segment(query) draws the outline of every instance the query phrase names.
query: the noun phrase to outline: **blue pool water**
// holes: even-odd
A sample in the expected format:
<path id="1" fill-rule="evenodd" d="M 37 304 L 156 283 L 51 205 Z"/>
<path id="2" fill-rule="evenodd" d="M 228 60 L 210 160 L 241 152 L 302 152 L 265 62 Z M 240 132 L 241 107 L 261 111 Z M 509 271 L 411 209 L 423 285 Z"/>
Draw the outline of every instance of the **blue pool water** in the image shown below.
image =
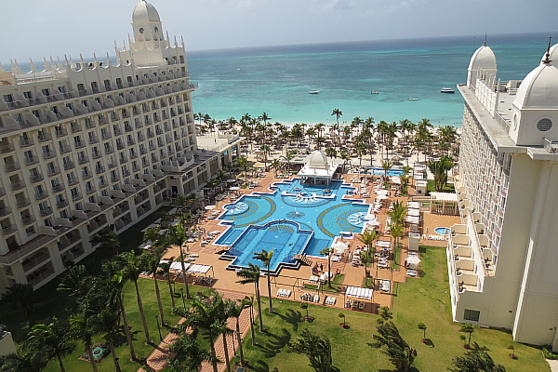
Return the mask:
<path id="1" fill-rule="evenodd" d="M 235 258 L 232 266 L 247 266 L 250 261 L 261 266 L 261 262 L 253 259 L 253 254 L 262 250 L 275 250 L 271 270 L 276 271 L 280 263 L 289 264 L 294 263 L 293 255 L 305 253 L 310 256 L 318 256 L 321 250 L 330 246 L 334 238 L 342 232 L 360 232 L 364 223 L 362 218 L 368 213 L 369 205 L 352 201 L 342 200 L 350 186 L 343 187 L 341 182 L 332 182 L 330 186 L 301 185 L 298 180 L 275 183 L 275 193 L 260 193 L 256 196 L 247 194 L 235 203 L 225 207 L 226 212 L 218 218 L 229 222 L 231 227 L 217 239 L 216 244 L 231 247 L 224 258 Z M 235 208 L 240 203 L 246 204 L 247 208 Z"/>
<path id="2" fill-rule="evenodd" d="M 386 174 L 383 168 L 367 168 L 367 170 L 366 174 L 377 175 L 384 175 Z M 392 170 L 388 170 L 387 175 L 390 176 L 400 176 L 404 174 L 403 170 L 399 169 L 390 169 Z M 361 173 L 364 174 L 364 172 Z"/>
<path id="3" fill-rule="evenodd" d="M 437 227 L 433 230 L 438 234 L 443 235 L 449 235 L 450 233 L 450 228 L 444 227 Z"/>

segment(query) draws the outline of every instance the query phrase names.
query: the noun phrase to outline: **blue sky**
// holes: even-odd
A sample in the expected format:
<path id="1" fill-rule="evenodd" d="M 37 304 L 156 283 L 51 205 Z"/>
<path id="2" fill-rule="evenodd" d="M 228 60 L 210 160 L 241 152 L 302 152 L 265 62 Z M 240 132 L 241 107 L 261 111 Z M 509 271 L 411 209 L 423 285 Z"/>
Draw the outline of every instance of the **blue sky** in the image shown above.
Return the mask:
<path id="1" fill-rule="evenodd" d="M 178 0 L 152 0 L 162 19 L 164 28 L 171 35 L 183 36 L 188 50 L 198 50 L 368 40 L 467 35 L 482 37 L 485 33 L 494 34 L 544 32 L 557 31 L 556 16 L 558 12 L 558 0 Z M 138 0 L 97 0 L 93 1 L 57 0 L 52 2 L 41 0 L 3 0 L 0 13 L 0 63 L 7 66 L 11 57 L 26 62 L 31 57 L 39 63 L 43 56 L 85 55 L 113 53 L 113 40 L 121 45 L 131 31 L 131 13 Z"/>

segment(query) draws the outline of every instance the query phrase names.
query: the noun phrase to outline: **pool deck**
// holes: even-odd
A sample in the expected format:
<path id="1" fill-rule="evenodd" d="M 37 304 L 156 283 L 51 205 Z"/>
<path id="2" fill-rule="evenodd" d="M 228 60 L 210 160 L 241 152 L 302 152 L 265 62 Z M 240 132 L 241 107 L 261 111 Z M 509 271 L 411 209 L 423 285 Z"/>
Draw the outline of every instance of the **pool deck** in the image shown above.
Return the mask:
<path id="1" fill-rule="evenodd" d="M 398 268 L 390 269 L 394 261 L 390 260 L 390 268 L 379 268 L 376 261 L 368 268 L 371 276 L 375 279 L 387 279 L 392 281 L 391 293 L 383 293 L 375 290 L 372 302 L 367 302 L 363 310 L 345 308 L 345 299 L 343 294 L 319 293 L 320 299 L 316 305 L 365 312 L 376 313 L 379 306 L 391 306 L 399 285 L 403 285 L 408 280 L 420 280 L 420 278 L 409 278 L 404 267 L 409 239 L 406 231 L 404 236 L 400 240 L 402 247 L 399 257 Z M 250 285 L 240 285 L 235 271 L 225 269 L 230 261 L 220 260 L 218 253 L 222 248 L 211 244 L 202 244 L 201 240 L 197 240 L 187 245 L 189 253 L 199 255 L 193 263 L 213 266 L 216 279 L 212 284 L 212 288 L 222 293 L 226 297 L 235 298 L 242 298 L 253 293 L 254 286 Z M 327 258 L 308 257 L 313 261 L 311 266 L 302 266 L 298 269 L 292 269 L 284 268 L 278 277 L 272 277 L 272 294 L 275 301 L 287 300 L 301 301 L 300 296 L 305 293 L 316 294 L 316 290 L 303 289 L 304 283 L 308 283 L 312 273 L 312 266 L 322 265 L 327 272 Z M 354 239 L 341 239 L 351 247 L 342 258 L 340 262 L 332 262 L 331 272 L 344 274 L 343 287 L 351 286 L 362 287 L 364 281 L 365 271 L 363 266 L 355 267 L 351 265 L 349 251 L 353 252 L 357 245 L 364 245 L 356 238 L 356 233 Z M 434 234 L 434 227 L 447 227 L 459 222 L 459 217 L 455 216 L 435 215 L 424 211 L 423 216 L 423 225 L 421 234 Z M 238 191 L 239 195 L 255 192 L 267 192 L 270 185 L 274 182 L 283 180 L 274 178 L 274 172 L 266 172 L 264 177 L 257 178 L 259 185 L 253 189 L 242 189 Z M 223 232 L 227 227 L 218 225 L 220 220 L 204 218 L 197 224 L 207 232 L 218 231 Z M 154 361 L 149 365 L 156 370 L 161 370 L 165 364 L 161 355 L 165 348 L 154 351 L 151 357 Z M 410 185 L 409 190 L 409 196 L 396 198 L 391 196 L 385 200 L 384 206 L 395 200 L 408 202 L 414 194 L 414 189 Z M 446 241 L 420 240 L 421 245 L 445 247 Z M 261 296 L 268 297 L 267 278 L 262 278 L 260 284 Z M 385 226 L 387 215 L 385 206 L 377 216 L 381 226 Z M 164 258 L 174 257 L 176 259 L 180 254 L 178 248 L 167 250 Z M 289 297 L 277 297 L 278 289 L 285 289 L 293 291 Z M 247 335 L 249 324 L 243 311 L 242 334 Z M 222 349 L 221 338 L 218 339 L 216 349 L 220 360 L 224 358 Z M 365 198 L 359 195 L 349 197 L 356 199 L 365 199 L 367 203 L 373 203 L 375 196 L 372 192 L 371 197 Z M 233 202 L 227 197 L 221 201 L 217 202 L 216 209 L 222 208 L 225 204 Z M 392 241 L 391 235 L 381 233 L 377 240 L 384 241 Z M 328 296 L 336 298 L 335 305 L 326 305 L 325 300 Z M 212 371 L 210 363 L 204 363 L 201 371 Z M 347 183 L 355 175 L 345 174 L 344 179 Z M 219 371 L 225 371 L 225 364 L 219 364 Z M 229 341 L 230 350 L 229 355 L 233 355 L 232 342 Z M 218 234 L 212 240 L 217 240 Z"/>

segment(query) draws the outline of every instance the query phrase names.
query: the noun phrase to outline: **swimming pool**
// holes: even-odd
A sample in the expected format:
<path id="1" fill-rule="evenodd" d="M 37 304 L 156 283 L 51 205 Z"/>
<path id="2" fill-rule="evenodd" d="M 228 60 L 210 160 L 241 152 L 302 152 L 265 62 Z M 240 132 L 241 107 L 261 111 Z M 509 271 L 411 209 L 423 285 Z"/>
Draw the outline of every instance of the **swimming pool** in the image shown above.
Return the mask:
<path id="1" fill-rule="evenodd" d="M 221 256 L 225 259 L 232 259 L 231 268 L 245 267 L 250 262 L 262 265 L 251 258 L 257 251 L 274 249 L 274 257 L 271 267 L 272 271 L 280 270 L 281 265 L 295 265 L 294 255 L 304 253 L 310 256 L 318 256 L 321 250 L 330 246 L 334 238 L 343 232 L 356 233 L 360 232 L 365 222 L 364 217 L 369 214 L 369 205 L 362 202 L 342 198 L 353 187 L 336 180 L 329 186 L 302 185 L 299 180 L 277 182 L 272 186 L 273 192 L 245 195 L 235 203 L 225 206 L 226 211 L 217 218 L 230 228 L 217 239 L 215 244 L 230 247 L 228 251 Z M 282 233 L 275 235 L 266 232 L 270 229 L 276 232 L 280 229 L 286 234 L 298 238 L 294 241 L 286 241 Z M 247 207 L 235 207 L 241 203 Z M 308 202 L 300 202 L 306 197 Z"/>
<path id="2" fill-rule="evenodd" d="M 385 175 L 386 173 L 383 168 L 365 168 L 365 171 L 362 171 L 361 174 L 381 175 Z M 391 169 L 387 171 L 387 175 L 390 176 L 400 176 L 404 174 L 403 170 L 399 169 Z"/>
<path id="3" fill-rule="evenodd" d="M 437 227 L 433 230 L 438 234 L 443 235 L 449 235 L 451 230 L 447 227 Z"/>

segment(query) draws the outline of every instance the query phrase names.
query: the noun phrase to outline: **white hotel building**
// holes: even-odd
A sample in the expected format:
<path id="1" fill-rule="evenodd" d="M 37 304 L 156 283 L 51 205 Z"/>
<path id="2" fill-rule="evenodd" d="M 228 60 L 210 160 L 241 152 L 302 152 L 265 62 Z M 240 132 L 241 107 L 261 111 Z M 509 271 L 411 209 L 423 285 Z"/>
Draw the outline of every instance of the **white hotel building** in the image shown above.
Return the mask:
<path id="1" fill-rule="evenodd" d="M 66 60 L 62 63 L 46 60 L 42 72 L 31 66 L 31 72 L 24 74 L 15 62 L 10 71 L 0 70 L 0 293 L 15 283 L 30 283 L 37 289 L 62 272 L 68 263 L 80 261 L 95 249 L 89 241 L 104 228 L 113 224 L 119 233 L 126 229 L 167 203 L 165 196 L 195 192 L 238 153 L 238 137 L 220 141 L 219 152 L 198 149 L 190 94 L 197 87 L 190 82 L 183 43 L 172 42 L 164 33 L 159 15 L 151 4 L 141 0 L 135 7 L 132 18 L 133 39 L 121 49 L 116 46 L 116 63 L 95 59 L 91 62 Z"/>
<path id="2" fill-rule="evenodd" d="M 557 348 L 558 301 L 558 47 L 554 46 L 543 58 L 541 63 L 522 80 L 500 81 L 497 77 L 496 57 L 490 48 L 484 44 L 475 52 L 470 62 L 467 83 L 458 87 L 465 101 L 462 139 L 457 187 L 460 203 L 461 224 L 453 225 L 447 253 L 453 316 L 456 322 L 466 321 L 484 326 L 500 327 L 512 330 L 514 341 L 535 344 L 550 344 Z"/>

